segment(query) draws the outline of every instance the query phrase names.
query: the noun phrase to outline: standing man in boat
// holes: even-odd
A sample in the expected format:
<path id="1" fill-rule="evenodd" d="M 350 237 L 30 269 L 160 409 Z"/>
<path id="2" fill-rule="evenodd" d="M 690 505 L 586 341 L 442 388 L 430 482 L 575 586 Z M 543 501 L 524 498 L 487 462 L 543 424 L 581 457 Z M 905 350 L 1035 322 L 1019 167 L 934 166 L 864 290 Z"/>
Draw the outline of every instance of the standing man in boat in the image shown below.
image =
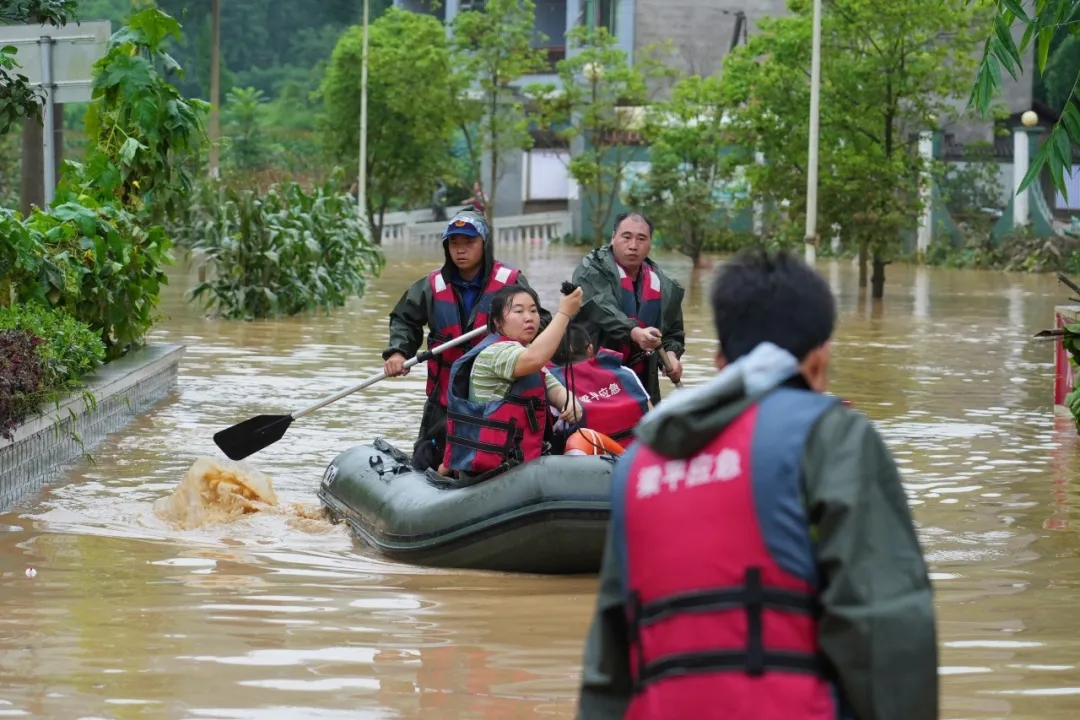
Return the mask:
<path id="1" fill-rule="evenodd" d="M 648 256 L 651 248 L 653 228 L 651 221 L 638 213 L 627 213 L 617 216 L 610 244 L 595 250 L 585 256 L 574 271 L 573 282 L 583 288 L 585 299 L 579 318 L 596 342 L 596 346 L 616 351 L 622 355 L 623 363 L 639 376 L 654 405 L 660 402 L 659 372 L 662 367 L 656 352 L 667 352 L 673 369 L 668 377 L 678 383 L 682 375 L 681 357 L 686 347 L 682 308 L 683 288 L 659 269 Z"/>
<path id="2" fill-rule="evenodd" d="M 495 259 L 487 222 L 481 214 L 464 209 L 451 219 L 443 235 L 444 265 L 412 285 L 403 295 L 390 315 L 390 341 L 382 356 L 387 377 L 407 375 L 410 369 L 403 367 L 407 359 L 415 355 L 423 342 L 425 325 L 429 327 L 428 344 L 429 349 L 476 328 L 485 327 L 492 296 L 501 288 L 513 284 L 529 287 L 526 279 L 518 270 Z M 414 446 L 413 466 L 421 471 L 439 466 L 445 448 L 447 391 L 450 370 L 454 362 L 468 351 L 469 346 L 450 348 L 427 362 L 427 397 L 418 438 Z M 550 321 L 550 313 L 540 308 L 542 327 Z"/>
<path id="3" fill-rule="evenodd" d="M 578 717 L 584 720 L 682 718 L 705 720 L 936 720 L 938 716 L 938 661 L 932 589 L 897 467 L 870 420 L 825 393 L 836 310 L 831 291 L 821 276 L 790 254 L 743 253 L 719 272 L 711 294 L 720 348 L 716 365 L 722 372 L 702 387 L 683 391 L 648 415 L 635 431 L 639 441 L 618 461 L 612 477 L 612 513 L 595 614 L 586 645 Z"/>

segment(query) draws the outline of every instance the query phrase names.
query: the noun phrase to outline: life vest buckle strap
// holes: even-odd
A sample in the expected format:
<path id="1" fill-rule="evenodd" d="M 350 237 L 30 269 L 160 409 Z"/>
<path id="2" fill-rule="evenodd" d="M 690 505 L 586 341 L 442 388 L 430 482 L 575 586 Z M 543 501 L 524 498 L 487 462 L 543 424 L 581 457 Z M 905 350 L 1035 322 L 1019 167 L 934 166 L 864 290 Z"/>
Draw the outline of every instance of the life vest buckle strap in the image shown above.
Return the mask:
<path id="1" fill-rule="evenodd" d="M 478 451 L 496 454 L 504 457 L 507 449 L 505 445 L 497 445 L 459 436 L 454 434 L 448 434 L 447 439 L 447 443 Z"/>
<path id="2" fill-rule="evenodd" d="M 650 625 L 677 614 L 686 613 L 720 612 L 746 606 L 746 587 L 731 587 L 714 589 L 676 595 L 660 599 L 646 604 L 642 607 L 640 621 L 641 625 Z M 817 600 L 808 593 L 780 588 L 765 587 L 761 589 L 761 603 L 764 609 L 802 614 L 814 616 L 817 609 Z"/>
<path id="3" fill-rule="evenodd" d="M 627 609 L 628 616 L 629 646 L 631 657 L 634 667 L 631 673 L 634 693 L 643 691 L 645 674 L 647 669 L 644 657 L 644 652 L 640 642 L 640 632 L 643 607 L 641 601 L 640 594 L 636 591 L 632 591 L 629 595 L 629 601 Z"/>
<path id="4" fill-rule="evenodd" d="M 536 411 L 540 408 L 540 404 L 537 399 L 515 395 L 507 395 L 504 402 L 508 402 L 526 407 L 529 410 L 528 415 L 528 421 L 532 432 L 539 432 L 540 428 L 535 416 Z"/>
<path id="5" fill-rule="evenodd" d="M 485 418 L 480 418 L 472 415 L 460 413 L 452 411 L 447 411 L 447 418 L 461 424 L 470 425 L 507 432 L 512 432 L 514 429 L 514 424 Z"/>
<path id="6" fill-rule="evenodd" d="M 750 663 L 750 659 L 744 650 L 732 651 L 708 651 L 667 656 L 647 664 L 638 676 L 638 692 L 649 684 L 668 677 L 695 674 L 730 671 L 731 672 L 746 671 Z M 762 672 L 791 672 L 825 677 L 824 667 L 820 658 L 812 654 L 782 651 L 771 651 L 763 654 L 761 658 Z"/>
<path id="7" fill-rule="evenodd" d="M 751 676 L 759 676 L 763 674 L 765 669 L 765 655 L 763 633 L 763 613 L 764 609 L 762 580 L 760 567 L 748 567 L 745 573 L 744 601 L 746 606 L 747 624 L 746 669 Z"/>

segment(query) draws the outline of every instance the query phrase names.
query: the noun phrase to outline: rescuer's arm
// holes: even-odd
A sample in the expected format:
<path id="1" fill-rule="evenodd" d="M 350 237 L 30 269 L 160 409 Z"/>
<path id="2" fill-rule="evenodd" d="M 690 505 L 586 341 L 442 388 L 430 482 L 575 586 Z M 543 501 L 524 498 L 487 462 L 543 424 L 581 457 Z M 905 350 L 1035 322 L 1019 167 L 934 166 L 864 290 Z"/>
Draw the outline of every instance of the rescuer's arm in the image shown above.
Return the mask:
<path id="1" fill-rule="evenodd" d="M 428 323 L 429 281 L 426 277 L 417 281 L 404 293 L 391 313 L 389 321 L 390 331 L 389 343 L 382 355 L 384 360 L 395 354 L 401 354 L 407 359 L 414 356 L 423 342 L 424 328 Z"/>
<path id="2" fill-rule="evenodd" d="M 840 405 L 827 412 L 816 425 L 806 445 L 803 461 L 807 501 L 822 583 L 819 639 L 822 652 L 836 672 L 841 693 L 858 720 L 938 720 L 938 660 L 932 588 L 896 465 L 877 431 L 864 415 Z"/>
<path id="3" fill-rule="evenodd" d="M 632 680 L 629 667 L 629 633 L 623 601 L 621 570 L 615 548 L 612 522 L 609 526 L 599 581 L 596 610 L 587 636 L 583 662 L 582 679 L 576 720 L 623 720 L 632 694 Z M 626 460 L 621 460 L 615 471 L 628 467 Z"/>
<path id="4" fill-rule="evenodd" d="M 632 684 L 629 667 L 629 635 L 617 578 L 608 565 L 614 564 L 612 553 L 605 552 L 596 611 L 587 636 L 577 714 L 577 720 L 621 720 L 625 715 L 632 693 Z"/>
<path id="5" fill-rule="evenodd" d="M 685 333 L 682 303 L 684 298 L 685 292 L 681 285 L 673 280 L 669 280 L 663 286 L 668 294 L 668 298 L 664 305 L 664 316 L 662 322 L 662 347 L 680 359 L 685 351 Z"/>

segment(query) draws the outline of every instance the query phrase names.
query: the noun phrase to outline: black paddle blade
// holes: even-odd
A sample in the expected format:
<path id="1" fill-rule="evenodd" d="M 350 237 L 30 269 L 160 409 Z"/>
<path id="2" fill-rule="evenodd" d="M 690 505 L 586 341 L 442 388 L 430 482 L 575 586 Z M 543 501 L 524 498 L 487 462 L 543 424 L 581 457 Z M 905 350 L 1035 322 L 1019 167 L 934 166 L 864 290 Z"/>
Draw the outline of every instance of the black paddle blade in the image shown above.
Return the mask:
<path id="1" fill-rule="evenodd" d="M 281 439 L 293 421 L 292 415 L 260 415 L 218 432 L 214 436 L 215 443 L 231 460 L 239 461 L 265 448 Z"/>

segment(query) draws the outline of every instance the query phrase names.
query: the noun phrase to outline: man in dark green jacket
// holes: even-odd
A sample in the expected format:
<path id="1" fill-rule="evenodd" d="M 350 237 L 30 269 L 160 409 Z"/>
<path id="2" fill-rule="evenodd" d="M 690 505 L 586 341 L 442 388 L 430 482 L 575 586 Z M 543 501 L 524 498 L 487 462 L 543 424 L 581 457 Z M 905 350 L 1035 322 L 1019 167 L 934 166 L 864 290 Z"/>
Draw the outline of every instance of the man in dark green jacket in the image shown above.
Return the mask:
<path id="1" fill-rule="evenodd" d="M 387 348 L 382 352 L 387 377 L 404 376 L 410 371 L 403 364 L 416 354 L 423 342 L 425 325 L 430 328 L 428 347 L 432 348 L 475 328 L 486 325 L 491 296 L 500 288 L 513 283 L 529 287 L 525 277 L 516 269 L 498 262 L 495 257 L 487 223 L 481 214 L 466 210 L 456 214 L 449 223 L 443 237 L 444 263 L 441 268 L 418 280 L 405 292 L 389 316 L 390 336 Z M 469 344 L 449 349 L 428 362 L 427 398 L 413 456 L 413 466 L 419 470 L 437 468 L 442 458 L 446 428 L 446 391 L 451 364 L 469 349 Z M 540 308 L 541 329 L 550 321 L 550 313 Z"/>
<path id="2" fill-rule="evenodd" d="M 619 461 L 613 474 L 612 517 L 602 566 L 596 612 L 587 638 L 578 716 L 582 720 L 636 719 L 694 717 L 699 720 L 791 720 L 831 717 L 855 720 L 935 720 L 938 716 L 938 660 L 932 589 L 896 465 L 870 420 L 825 393 L 836 306 L 825 280 L 795 257 L 757 252 L 738 257 L 715 278 L 712 302 L 721 350 L 716 362 L 721 373 L 703 386 L 678 392 L 643 420 L 636 433 L 639 440 Z"/>
<path id="3" fill-rule="evenodd" d="M 583 288 L 584 302 L 577 319 L 589 332 L 595 345 L 622 353 L 624 365 L 633 369 L 641 380 L 655 406 L 660 400 L 660 385 L 658 373 L 663 368 L 657 352 L 667 352 L 672 365 L 671 380 L 678 383 L 682 374 L 681 359 L 685 346 L 682 306 L 684 290 L 677 282 L 667 276 L 648 256 L 651 246 L 653 227 L 648 219 L 636 212 L 617 216 L 611 243 L 586 255 L 574 271 L 573 282 Z"/>

